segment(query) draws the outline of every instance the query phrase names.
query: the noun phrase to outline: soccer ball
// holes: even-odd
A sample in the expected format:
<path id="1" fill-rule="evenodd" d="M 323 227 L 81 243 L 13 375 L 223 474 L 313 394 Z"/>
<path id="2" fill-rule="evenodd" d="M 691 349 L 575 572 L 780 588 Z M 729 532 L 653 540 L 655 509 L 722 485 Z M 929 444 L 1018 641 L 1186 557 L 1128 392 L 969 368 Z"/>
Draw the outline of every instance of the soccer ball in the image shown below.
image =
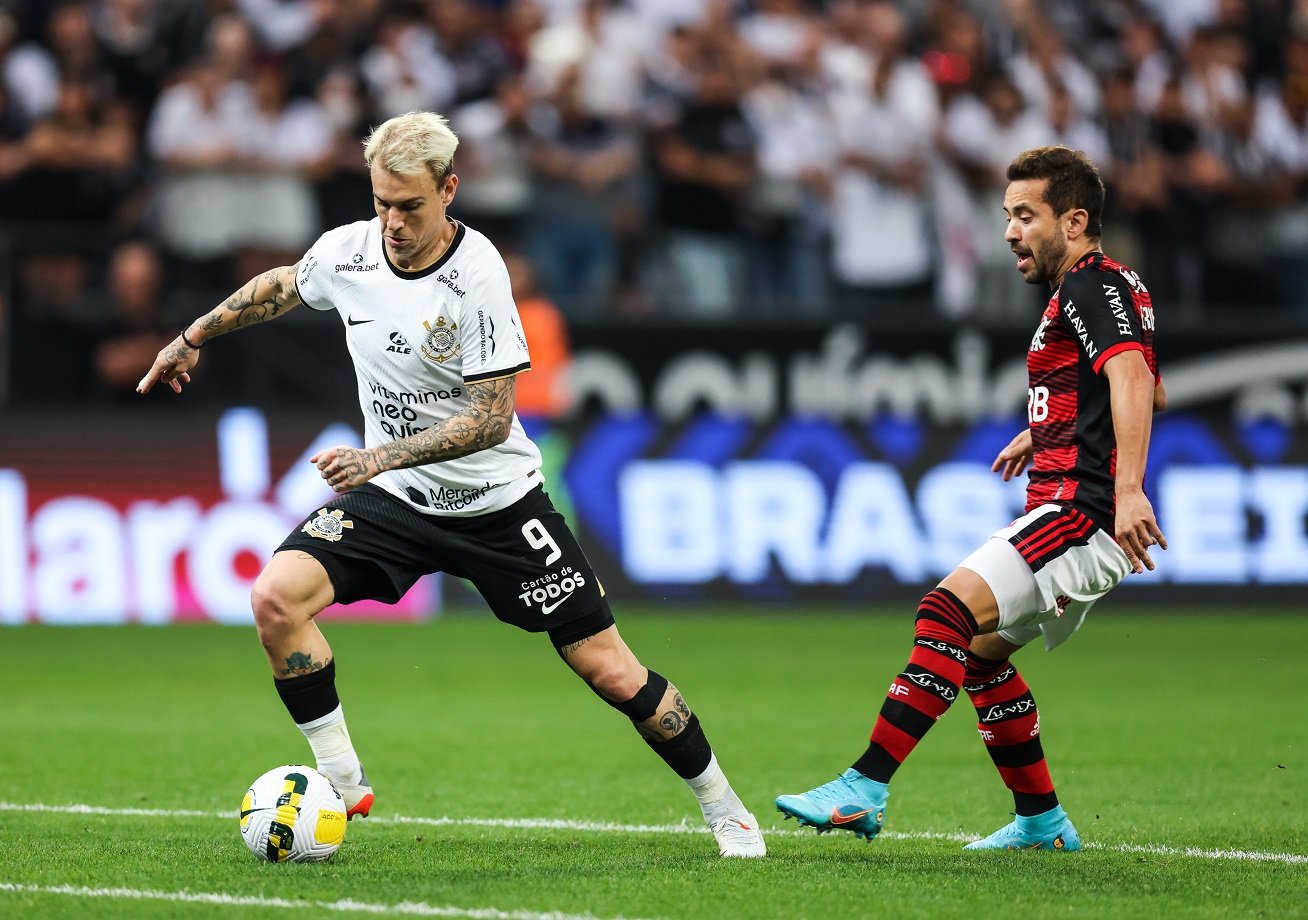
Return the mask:
<path id="1" fill-rule="evenodd" d="M 337 851 L 344 839 L 347 825 L 347 807 L 341 795 L 327 778 L 313 768 L 303 765 L 283 765 L 268 771 L 253 781 L 243 799 L 240 814 L 240 831 L 245 844 L 258 859 L 271 862 L 313 862 L 327 860 Z"/>

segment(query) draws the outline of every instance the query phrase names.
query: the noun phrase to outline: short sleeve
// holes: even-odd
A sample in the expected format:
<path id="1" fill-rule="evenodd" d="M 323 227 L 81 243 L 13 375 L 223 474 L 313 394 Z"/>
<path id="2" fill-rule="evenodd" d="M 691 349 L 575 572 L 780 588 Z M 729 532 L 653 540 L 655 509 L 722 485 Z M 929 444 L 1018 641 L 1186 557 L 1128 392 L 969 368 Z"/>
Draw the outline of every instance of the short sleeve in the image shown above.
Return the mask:
<path id="1" fill-rule="evenodd" d="M 1139 320 L 1129 286 L 1118 272 L 1083 270 L 1070 273 L 1063 283 L 1060 299 L 1060 311 L 1063 321 L 1098 375 L 1104 364 L 1109 358 L 1124 351 L 1136 350 L 1147 354 Z"/>
<path id="2" fill-rule="evenodd" d="M 511 291 L 508 273 L 502 259 L 496 253 L 493 258 L 483 260 L 470 281 L 466 295 L 461 333 L 463 379 L 469 383 L 514 375 L 530 368 L 530 358 L 521 322 Z"/>
<path id="3" fill-rule="evenodd" d="M 313 310 L 324 311 L 335 309 L 331 299 L 333 273 L 320 265 L 319 254 L 325 250 L 327 245 L 327 237 L 325 233 L 314 244 L 301 259 L 297 266 L 296 277 L 297 292 L 301 301 Z"/>

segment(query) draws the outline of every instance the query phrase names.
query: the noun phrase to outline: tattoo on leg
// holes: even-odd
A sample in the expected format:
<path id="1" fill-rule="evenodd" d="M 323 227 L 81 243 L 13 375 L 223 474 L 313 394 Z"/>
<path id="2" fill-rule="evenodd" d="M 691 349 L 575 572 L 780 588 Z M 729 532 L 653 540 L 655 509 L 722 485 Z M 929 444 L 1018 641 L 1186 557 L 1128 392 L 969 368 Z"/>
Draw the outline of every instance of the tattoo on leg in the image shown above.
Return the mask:
<path id="1" fill-rule="evenodd" d="M 302 676 L 323 669 L 327 663 L 323 661 L 315 661 L 309 653 L 296 651 L 285 659 L 286 665 L 284 674 Z"/>
<path id="2" fill-rule="evenodd" d="M 560 651 L 565 658 L 572 653 L 579 649 L 593 638 L 588 636 L 572 643 L 568 643 L 560 647 Z"/>
<path id="3" fill-rule="evenodd" d="M 688 720 L 691 714 L 688 706 L 685 702 L 681 694 L 677 692 L 674 698 L 674 707 L 684 720 Z"/>
<path id="4" fill-rule="evenodd" d="M 674 737 L 683 731 L 686 726 L 686 720 L 681 713 L 675 710 L 671 710 L 664 713 L 660 719 L 659 724 L 669 735 Z M 684 702 L 682 706 L 684 709 Z"/>

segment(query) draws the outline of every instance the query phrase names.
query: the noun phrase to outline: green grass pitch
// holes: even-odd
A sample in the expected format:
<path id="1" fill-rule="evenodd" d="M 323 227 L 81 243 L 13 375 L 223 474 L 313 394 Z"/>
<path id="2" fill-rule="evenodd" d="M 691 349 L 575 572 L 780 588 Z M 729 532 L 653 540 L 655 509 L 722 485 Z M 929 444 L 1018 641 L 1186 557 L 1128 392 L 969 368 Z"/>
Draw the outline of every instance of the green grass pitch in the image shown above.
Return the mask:
<path id="1" fill-rule="evenodd" d="M 0 918 L 418 916 L 569 920 L 576 918 L 1308 917 L 1308 695 L 1304 688 L 1308 616 L 1253 610 L 1199 613 L 1106 603 L 1074 640 L 1051 654 L 1031 648 L 1017 658 L 1041 706 L 1044 743 L 1062 799 L 1088 846 L 1082 853 L 962 853 L 961 842 L 1007 823 L 1011 802 L 983 750 L 966 700 L 946 715 L 896 777 L 884 834 L 870 845 L 841 834 L 800 833 L 771 807 L 774 796 L 824 783 L 859 755 L 886 687 L 910 651 L 911 610 L 752 612 L 742 608 L 673 613 L 637 608 L 618 609 L 619 626 L 640 658 L 675 681 L 701 717 L 724 767 L 769 834 L 765 860 L 721 860 L 689 794 L 620 717 L 593 697 L 558 660 L 546 641 L 467 612 L 416 625 L 327 624 L 352 732 L 379 796 L 372 819 L 354 822 L 336 859 L 319 865 L 260 865 L 244 850 L 234 816 L 247 783 L 265 769 L 309 755 L 278 701 L 252 629 L 198 625 L 72 629 L 21 626 L 0 632 Z"/>

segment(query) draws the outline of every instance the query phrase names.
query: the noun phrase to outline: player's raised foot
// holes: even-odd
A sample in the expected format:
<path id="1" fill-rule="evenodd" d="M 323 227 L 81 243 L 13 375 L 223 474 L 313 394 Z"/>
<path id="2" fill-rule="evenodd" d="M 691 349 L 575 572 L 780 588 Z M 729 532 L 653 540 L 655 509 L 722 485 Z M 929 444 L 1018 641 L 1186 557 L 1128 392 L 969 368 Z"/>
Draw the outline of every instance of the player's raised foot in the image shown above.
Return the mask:
<path id="1" fill-rule="evenodd" d="M 1037 816 L 1015 816 L 1015 821 L 984 838 L 966 845 L 963 849 L 974 850 L 1008 850 L 1039 849 L 1066 852 L 1081 850 L 1081 842 L 1074 826 L 1061 805 Z"/>
<path id="2" fill-rule="evenodd" d="M 889 791 L 887 785 L 870 779 L 851 768 L 834 780 L 805 793 L 779 796 L 776 800 L 776 807 L 786 818 L 795 817 L 801 825 L 814 827 L 819 834 L 832 830 L 846 830 L 869 841 L 879 833 L 883 822 Z"/>
<path id="3" fill-rule="evenodd" d="M 758 822 L 747 810 L 712 820 L 709 825 L 719 846 L 720 855 L 724 857 L 745 858 L 754 858 L 766 856 L 766 846 Z"/>
<path id="4" fill-rule="evenodd" d="M 357 816 L 366 818 L 369 814 L 374 801 L 374 794 L 372 788 L 369 784 L 366 774 L 361 765 L 360 770 L 360 782 L 356 784 L 348 784 L 333 780 L 333 784 L 340 793 L 347 806 L 347 821 Z"/>

